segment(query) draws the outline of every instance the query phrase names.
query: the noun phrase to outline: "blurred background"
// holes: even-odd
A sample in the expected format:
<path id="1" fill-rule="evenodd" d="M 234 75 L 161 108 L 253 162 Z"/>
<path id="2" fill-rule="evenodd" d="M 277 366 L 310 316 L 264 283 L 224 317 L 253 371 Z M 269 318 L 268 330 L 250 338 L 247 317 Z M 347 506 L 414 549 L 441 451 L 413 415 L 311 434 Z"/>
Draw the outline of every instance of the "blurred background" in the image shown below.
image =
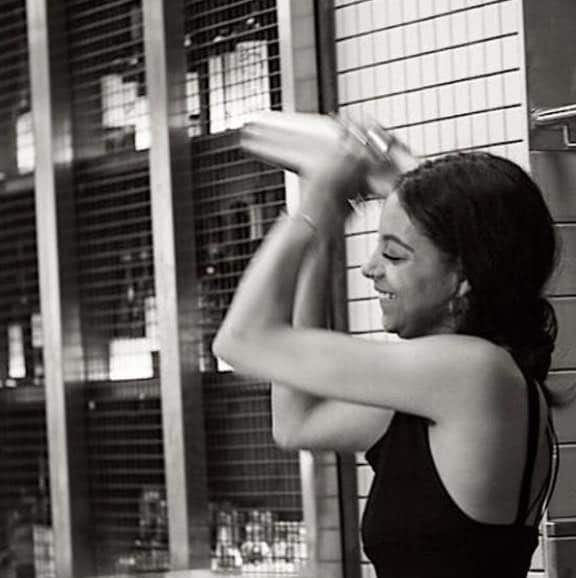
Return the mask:
<path id="1" fill-rule="evenodd" d="M 0 439 L 0 578 L 28 578 L 165 575 L 204 578 L 218 574 L 350 578 L 375 578 L 360 548 L 358 526 L 372 474 L 362 456 L 284 451 L 271 439 L 270 384 L 234 374 L 209 349 L 243 270 L 279 212 L 297 202 L 299 193 L 295 176 L 245 157 L 238 148 L 238 129 L 256 113 L 266 110 L 336 113 L 358 122 L 381 121 L 425 158 L 457 150 L 485 149 L 512 159 L 531 172 L 544 189 L 563 247 L 559 271 L 548 290 L 561 324 L 550 382 L 557 388 L 573 382 L 576 375 L 576 120 L 576 3 L 567 0 L 239 0 L 0 0 Z M 343 232 L 345 240 L 333 258 L 333 285 L 329 299 L 335 327 L 369 339 L 384 339 L 377 302 L 359 271 L 377 235 L 378 200 L 366 202 Z M 557 488 L 541 530 L 541 545 L 533 560 L 533 576 L 555 578 L 576 572 L 576 423 L 573 406 L 557 413 L 562 462 Z"/>

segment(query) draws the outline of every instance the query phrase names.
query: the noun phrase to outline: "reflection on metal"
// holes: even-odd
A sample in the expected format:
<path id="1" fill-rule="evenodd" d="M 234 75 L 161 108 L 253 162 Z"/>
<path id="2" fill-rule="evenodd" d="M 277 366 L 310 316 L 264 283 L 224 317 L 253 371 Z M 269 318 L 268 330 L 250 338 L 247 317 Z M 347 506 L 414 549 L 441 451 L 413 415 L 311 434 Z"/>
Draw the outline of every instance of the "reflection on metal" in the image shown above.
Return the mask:
<path id="1" fill-rule="evenodd" d="M 537 110 L 532 113 L 532 117 L 533 121 L 536 126 L 547 126 L 559 124 L 576 118 L 576 104 L 554 108 Z"/>
<path id="2" fill-rule="evenodd" d="M 81 419 L 82 392 L 77 385 L 83 374 L 83 357 L 76 278 L 76 257 L 74 232 L 76 228 L 71 177 L 72 152 L 69 78 L 66 69 L 61 64 L 68 51 L 63 31 L 65 15 L 61 4 L 47 1 L 28 0 L 26 5 L 30 59 L 31 99 L 36 147 L 35 190 L 40 300 L 43 332 L 51 338 L 44 341 L 46 413 L 53 528 L 54 534 L 54 560 L 57 577 L 78 578 L 92 574 L 91 559 L 87 538 L 89 532 L 84 434 Z"/>
<path id="3" fill-rule="evenodd" d="M 576 120 L 576 104 L 545 109 L 539 109 L 532 112 L 531 117 L 533 126 L 537 128 L 559 128 L 562 130 L 564 145 L 569 148 L 576 148 L 576 142 L 571 139 L 570 121 Z"/>
<path id="4" fill-rule="evenodd" d="M 209 519 L 204 452 L 205 448 L 202 389 L 198 366 L 197 342 L 200 337 L 195 307 L 197 291 L 194 214 L 190 196 L 190 174 L 188 128 L 189 114 L 185 107 L 187 102 L 185 53 L 181 49 L 185 41 L 183 15 L 185 8 L 183 0 L 164 2 L 144 0 L 142 4 L 144 29 L 145 61 L 151 117 L 150 181 L 155 279 L 155 294 L 157 298 L 157 334 L 160 352 L 160 379 L 167 509 L 170 514 L 163 526 L 168 531 L 169 567 L 173 571 L 208 567 L 209 561 Z"/>
<path id="5" fill-rule="evenodd" d="M 542 111 L 555 111 L 572 108 L 576 102 L 576 84 L 574 80 L 576 72 L 576 45 L 573 41 L 576 31 L 576 2 L 569 0 L 524 0 L 520 3 L 524 24 L 525 52 L 528 110 L 537 112 Z M 557 127 L 562 130 L 544 130 L 532 121 L 530 133 L 530 150 L 566 150 L 573 147 L 570 143 L 575 141 L 576 137 L 569 138 L 568 128 Z"/>
<path id="6" fill-rule="evenodd" d="M 567 518 L 562 520 L 550 521 L 546 521 L 546 532 L 548 536 L 574 536 L 576 533 L 576 518 Z"/>

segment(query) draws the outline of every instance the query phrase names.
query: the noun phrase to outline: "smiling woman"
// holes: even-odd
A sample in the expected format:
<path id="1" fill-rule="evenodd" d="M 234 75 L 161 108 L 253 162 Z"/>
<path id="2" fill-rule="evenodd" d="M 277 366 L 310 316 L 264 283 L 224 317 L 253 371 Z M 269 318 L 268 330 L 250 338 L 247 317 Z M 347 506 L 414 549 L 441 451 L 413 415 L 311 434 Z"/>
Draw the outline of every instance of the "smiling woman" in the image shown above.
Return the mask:
<path id="1" fill-rule="evenodd" d="M 551 219 L 538 188 L 524 171 L 509 161 L 484 153 L 457 154 L 419 164 L 404 146 L 383 129 L 349 130 L 329 117 L 275 113 L 246 128 L 244 142 L 248 152 L 298 171 L 305 194 L 296 214 L 278 221 L 248 268 L 213 346 L 216 353 L 239 371 L 273 380 L 274 433 L 278 442 L 291 447 L 365 451 L 375 474 L 362 525 L 365 550 L 381 578 L 525 577 L 538 539 L 537 528 L 553 482 L 553 429 L 549 414 L 551 398 L 544 385 L 556 332 L 555 315 L 541 294 L 555 263 L 555 239 Z M 325 306 L 326 250 L 348 214 L 348 196 L 367 184 L 384 198 L 377 247 L 362 272 L 372 281 L 380 301 L 385 329 L 405 339 L 392 343 L 370 342 L 324 329 L 321 312 Z M 491 564 L 495 557 L 501 562 L 497 574 Z M 387 161 L 377 154 L 387 148 Z"/>
<path id="2" fill-rule="evenodd" d="M 405 338 L 443 333 L 454 333 L 456 329 L 450 305 L 455 295 L 462 297 L 468 292 L 469 286 L 457 263 L 439 250 L 426 235 L 415 226 L 404 209 L 396 193 L 392 193 L 384 202 L 379 226 L 380 241 L 368 263 L 363 268 L 362 273 L 373 281 L 382 308 L 384 329 Z"/>

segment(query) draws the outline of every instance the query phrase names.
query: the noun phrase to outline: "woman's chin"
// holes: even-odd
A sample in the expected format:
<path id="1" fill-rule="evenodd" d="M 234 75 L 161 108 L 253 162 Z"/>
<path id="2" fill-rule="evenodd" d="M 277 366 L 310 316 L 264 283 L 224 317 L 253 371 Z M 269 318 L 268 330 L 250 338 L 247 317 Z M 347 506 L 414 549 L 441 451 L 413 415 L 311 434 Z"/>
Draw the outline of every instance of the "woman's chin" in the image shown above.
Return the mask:
<path id="1" fill-rule="evenodd" d="M 397 330 L 393 321 L 389 316 L 383 315 L 382 315 L 381 319 L 381 323 L 383 331 L 390 333 L 395 333 L 398 331 Z"/>

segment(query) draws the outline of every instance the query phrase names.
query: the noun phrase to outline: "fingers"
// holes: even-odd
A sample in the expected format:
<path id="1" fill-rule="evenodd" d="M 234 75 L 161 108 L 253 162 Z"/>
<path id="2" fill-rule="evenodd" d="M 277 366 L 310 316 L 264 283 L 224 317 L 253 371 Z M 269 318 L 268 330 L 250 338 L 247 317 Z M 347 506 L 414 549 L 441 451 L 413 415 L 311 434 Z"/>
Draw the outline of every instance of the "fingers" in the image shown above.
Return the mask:
<path id="1" fill-rule="evenodd" d="M 245 126 L 259 132 L 263 137 L 270 138 L 281 135 L 282 138 L 298 141 L 302 144 L 308 139 L 312 139 L 312 142 L 316 142 L 333 139 L 337 134 L 338 129 L 336 124 L 333 119 L 325 115 L 306 113 L 288 113 L 276 111 L 267 111 L 256 116 L 252 122 Z"/>
<path id="2" fill-rule="evenodd" d="M 284 134 L 280 131 L 274 131 L 269 128 L 257 124 L 251 123 L 242 128 L 240 135 L 240 145 L 244 151 L 261 160 L 291 171 L 299 172 L 298 148 L 290 141 L 294 139 L 289 135 Z"/>
<path id="3" fill-rule="evenodd" d="M 307 149 L 310 145 L 310 139 L 304 136 L 299 132 L 281 124 L 269 124 L 262 122 L 253 122 L 242 128 L 240 135 L 240 145 L 244 151 L 264 161 L 280 167 L 300 174 L 305 170 Z"/>
<path id="4" fill-rule="evenodd" d="M 376 156 L 385 157 L 392 163 L 399 172 L 407 172 L 415 168 L 419 165 L 419 160 L 402 141 L 400 141 L 397 137 L 380 125 L 375 123 L 369 126 L 366 130 L 367 139 L 371 148 Z"/>
<path id="5" fill-rule="evenodd" d="M 340 148 L 346 148 L 343 144 L 341 125 L 328 116 L 323 115 L 299 113 L 284 113 L 271 111 L 261 114 L 241 129 L 240 136 L 240 144 L 243 150 L 264 161 L 295 172 L 301 175 L 313 169 L 315 164 L 324 163 L 337 153 Z"/>
<path id="6" fill-rule="evenodd" d="M 339 117 L 307 113 L 289 113 L 274 111 L 266 111 L 242 128 L 240 144 L 245 151 L 263 161 L 297 173 L 301 176 L 308 177 L 319 171 L 333 172 L 343 180 L 354 182 L 355 188 L 363 178 L 364 184 L 361 188 L 379 196 L 386 196 L 390 190 L 395 177 L 400 173 L 417 168 L 419 160 L 394 134 L 375 122 L 365 127 Z"/>

